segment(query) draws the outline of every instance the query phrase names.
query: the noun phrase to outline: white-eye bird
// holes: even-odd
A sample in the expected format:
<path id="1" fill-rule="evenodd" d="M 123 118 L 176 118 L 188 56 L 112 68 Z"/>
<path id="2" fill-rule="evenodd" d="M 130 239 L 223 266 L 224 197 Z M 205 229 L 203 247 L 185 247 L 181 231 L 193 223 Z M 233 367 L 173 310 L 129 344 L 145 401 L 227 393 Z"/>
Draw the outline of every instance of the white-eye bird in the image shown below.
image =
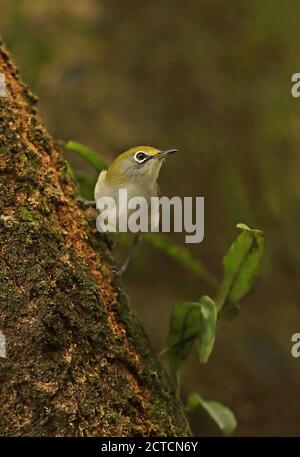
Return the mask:
<path id="1" fill-rule="evenodd" d="M 107 170 L 101 172 L 96 183 L 94 194 L 95 198 L 95 202 L 86 202 L 94 207 L 97 201 L 102 197 L 112 197 L 116 203 L 118 211 L 119 193 L 119 189 L 126 189 L 128 202 L 133 197 L 144 197 L 149 203 L 151 198 L 158 195 L 158 187 L 157 180 L 162 164 L 167 156 L 177 151 L 177 149 L 161 150 L 148 146 L 136 146 L 120 154 L 111 164 Z M 126 269 L 130 260 L 134 247 L 137 243 L 140 237 L 140 232 L 135 237 L 133 245 L 125 262 L 118 272 L 118 274 L 122 274 Z M 155 214 L 150 217 L 158 218 L 157 223 L 159 219 L 159 215 Z"/>

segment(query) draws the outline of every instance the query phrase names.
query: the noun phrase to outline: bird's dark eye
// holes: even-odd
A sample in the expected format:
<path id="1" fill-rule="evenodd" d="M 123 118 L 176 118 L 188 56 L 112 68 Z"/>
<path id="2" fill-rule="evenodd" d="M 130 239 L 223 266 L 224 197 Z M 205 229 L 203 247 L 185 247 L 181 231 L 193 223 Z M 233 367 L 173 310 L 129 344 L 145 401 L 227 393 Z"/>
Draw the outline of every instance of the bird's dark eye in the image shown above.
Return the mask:
<path id="1" fill-rule="evenodd" d="M 137 162 L 141 163 L 145 161 L 147 157 L 147 155 L 143 152 L 139 151 L 141 152 L 137 152 L 134 157 Z"/>

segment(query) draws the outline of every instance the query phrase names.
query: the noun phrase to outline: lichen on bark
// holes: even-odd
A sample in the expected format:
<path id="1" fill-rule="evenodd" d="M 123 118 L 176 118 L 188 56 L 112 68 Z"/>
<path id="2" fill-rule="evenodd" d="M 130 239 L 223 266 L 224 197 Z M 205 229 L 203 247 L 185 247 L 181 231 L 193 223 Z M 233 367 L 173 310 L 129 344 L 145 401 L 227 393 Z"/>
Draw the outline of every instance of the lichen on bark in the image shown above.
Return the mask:
<path id="1" fill-rule="evenodd" d="M 159 363 L 140 324 L 132 313 L 120 284 L 114 277 L 110 250 L 105 240 L 95 230 L 76 203 L 76 191 L 66 163 L 62 157 L 56 144 L 44 127 L 37 113 L 37 99 L 19 79 L 18 72 L 0 41 L 0 72 L 6 77 L 7 95 L 0 98 L 0 329 L 6 336 L 7 358 L 0 358 L 0 436 L 113 436 L 186 435 L 190 433 L 180 400 L 176 396 L 173 384 Z"/>

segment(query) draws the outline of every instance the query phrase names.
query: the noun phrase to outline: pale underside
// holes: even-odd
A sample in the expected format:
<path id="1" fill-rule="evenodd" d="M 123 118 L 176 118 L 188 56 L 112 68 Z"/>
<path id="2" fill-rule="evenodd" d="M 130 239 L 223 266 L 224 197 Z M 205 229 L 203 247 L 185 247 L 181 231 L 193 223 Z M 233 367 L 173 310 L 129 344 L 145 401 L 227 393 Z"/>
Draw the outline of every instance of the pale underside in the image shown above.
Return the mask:
<path id="1" fill-rule="evenodd" d="M 129 218 L 137 209 L 128 209 L 127 203 L 134 197 L 142 197 L 148 202 L 147 214 L 148 226 L 149 230 L 158 227 L 160 218 L 159 209 L 156 205 L 151 205 L 151 197 L 155 197 L 158 196 L 158 185 L 156 181 L 150 181 L 145 183 L 145 180 L 141 180 L 137 179 L 121 183 L 116 186 L 112 186 L 107 179 L 107 171 L 102 171 L 99 176 L 98 180 L 96 184 L 94 193 L 96 204 L 103 197 L 109 197 L 113 198 L 116 204 L 117 217 L 120 221 L 123 217 Z M 124 205 L 124 202 L 119 200 L 119 193 L 120 189 L 126 189 L 127 193 L 127 201 Z M 145 215 L 145 211 L 139 210 L 139 213 Z M 99 210 L 99 205 L 96 206 Z"/>

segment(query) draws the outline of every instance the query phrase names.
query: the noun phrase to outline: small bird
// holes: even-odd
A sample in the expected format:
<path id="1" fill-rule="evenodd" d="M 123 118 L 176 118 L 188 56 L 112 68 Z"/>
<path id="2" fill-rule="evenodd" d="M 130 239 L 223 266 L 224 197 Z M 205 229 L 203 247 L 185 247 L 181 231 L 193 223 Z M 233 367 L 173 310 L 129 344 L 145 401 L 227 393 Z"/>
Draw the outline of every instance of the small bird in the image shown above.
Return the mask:
<path id="1" fill-rule="evenodd" d="M 111 164 L 107 170 L 101 172 L 96 183 L 94 194 L 95 198 L 95 202 L 87 202 L 88 206 L 95 206 L 96 202 L 102 197 L 112 197 L 118 208 L 119 189 L 126 189 L 128 201 L 133 197 L 144 197 L 149 203 L 152 197 L 157 196 L 159 188 L 157 182 L 158 177 L 162 164 L 168 155 L 177 152 L 177 149 L 160 150 L 149 146 L 136 146 L 120 154 Z M 126 260 L 118 272 L 119 276 L 124 273 L 129 263 L 134 249 L 140 238 L 140 233 L 136 233 L 134 240 L 133 245 Z"/>

